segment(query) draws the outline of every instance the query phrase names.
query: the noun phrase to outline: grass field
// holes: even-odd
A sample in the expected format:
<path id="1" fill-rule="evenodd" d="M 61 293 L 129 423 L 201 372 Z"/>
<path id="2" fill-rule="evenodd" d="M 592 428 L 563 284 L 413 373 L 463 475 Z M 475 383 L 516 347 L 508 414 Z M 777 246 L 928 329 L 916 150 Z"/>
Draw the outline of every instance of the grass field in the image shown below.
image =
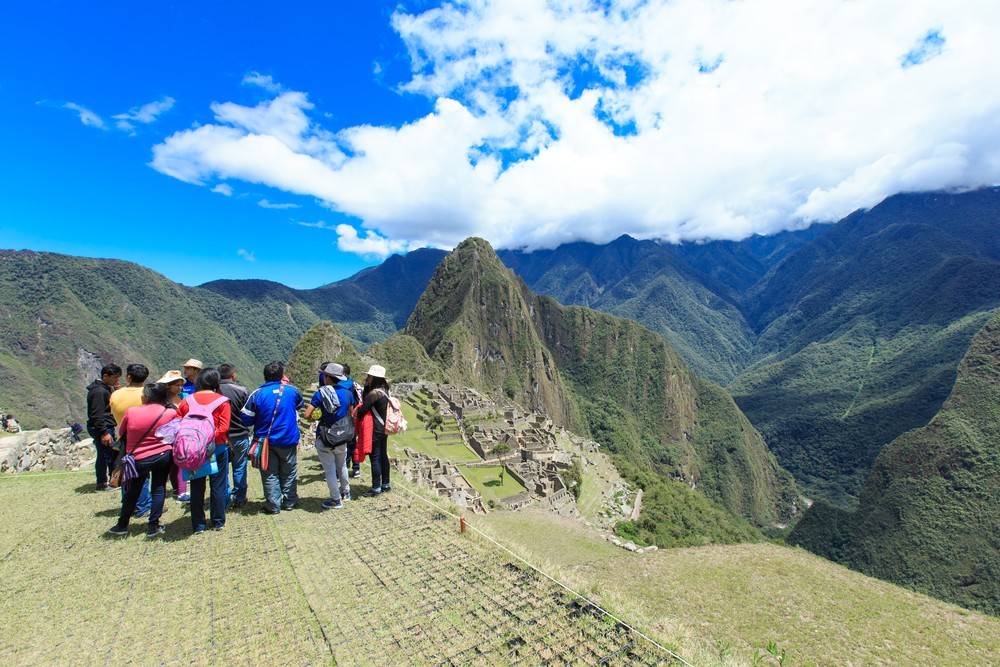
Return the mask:
<path id="1" fill-rule="evenodd" d="M 0 654 L 11 664 L 112 664 L 203 665 L 216 664 L 351 665 L 662 664 L 669 655 L 577 599 L 481 538 L 459 535 L 457 521 L 395 479 L 393 493 L 351 501 L 344 510 L 321 510 L 327 491 L 318 462 L 312 454 L 300 460 L 300 508 L 273 517 L 260 514 L 260 481 L 251 473 L 251 503 L 228 516 L 224 531 L 194 536 L 184 507 L 168 499 L 165 537 L 146 540 L 144 521 L 133 525 L 129 538 L 105 537 L 117 514 L 117 493 L 92 493 L 93 473 L 0 476 Z M 368 487 L 355 485 L 356 495 Z"/>
<path id="2" fill-rule="evenodd" d="M 494 466 L 475 468 L 467 466 L 458 466 L 466 480 L 482 495 L 484 502 L 491 500 L 495 501 L 515 495 L 526 490 L 524 486 L 519 483 L 508 474 L 504 473 L 502 485 L 500 481 L 501 466 Z"/>
<path id="3" fill-rule="evenodd" d="M 408 430 L 389 439 L 390 456 L 402 456 L 404 448 L 408 447 L 432 457 L 455 463 L 479 460 L 478 455 L 463 444 L 455 418 L 444 419 L 444 427 L 437 437 L 424 429 L 422 422 L 418 419 L 416 410 L 409 404 L 403 401 L 402 409 L 409 426 Z"/>
<path id="4" fill-rule="evenodd" d="M 469 519 L 501 542 L 512 546 L 528 559 L 612 610 L 621 610 L 660 639 L 682 646 L 686 656 L 697 664 L 754 664 L 755 654 L 762 657 L 761 665 L 779 664 L 766 650 L 769 643 L 786 653 L 785 665 L 950 665 L 973 666 L 1000 665 L 1000 619 L 970 611 L 851 571 L 801 550 L 767 543 L 665 550 L 636 556 L 597 538 L 577 522 L 535 509 L 514 513 L 497 513 Z"/>

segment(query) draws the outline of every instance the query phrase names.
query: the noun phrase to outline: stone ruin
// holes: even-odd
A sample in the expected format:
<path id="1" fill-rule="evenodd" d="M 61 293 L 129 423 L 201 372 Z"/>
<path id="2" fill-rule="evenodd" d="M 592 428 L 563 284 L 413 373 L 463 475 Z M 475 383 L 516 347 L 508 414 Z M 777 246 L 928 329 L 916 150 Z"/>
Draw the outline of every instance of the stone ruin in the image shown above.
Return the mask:
<path id="1" fill-rule="evenodd" d="M 406 447 L 407 458 L 394 459 L 393 462 L 401 474 L 410 482 L 420 484 L 433 490 L 437 495 L 448 497 L 458 506 L 469 509 L 478 514 L 485 514 L 487 511 L 481 496 L 465 478 L 457 468 L 449 466 L 447 462 L 410 449 Z"/>
<path id="2" fill-rule="evenodd" d="M 81 470 L 93 467 L 96 454 L 92 439 L 88 437 L 78 440 L 74 437 L 70 428 L 66 428 L 54 430 L 46 428 L 38 431 L 21 433 L 0 438 L 0 473 L 14 473 L 59 470 Z"/>

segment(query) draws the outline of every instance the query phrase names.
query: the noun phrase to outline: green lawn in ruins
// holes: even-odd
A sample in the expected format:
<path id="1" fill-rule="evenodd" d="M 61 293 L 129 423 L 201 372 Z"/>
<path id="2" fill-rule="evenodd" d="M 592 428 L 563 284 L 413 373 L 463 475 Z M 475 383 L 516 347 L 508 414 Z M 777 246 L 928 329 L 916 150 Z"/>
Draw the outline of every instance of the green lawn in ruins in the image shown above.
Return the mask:
<path id="1" fill-rule="evenodd" d="M 453 417 L 444 419 L 444 428 L 438 432 L 438 438 L 423 428 L 423 424 L 418 418 L 416 408 L 403 400 L 402 405 L 404 415 L 408 423 L 408 429 L 403 433 L 389 438 L 389 453 L 391 457 L 404 456 L 404 448 L 410 448 L 433 457 L 454 463 L 480 460 L 478 456 L 463 443 L 456 421 Z"/>
<path id="2" fill-rule="evenodd" d="M 495 501 L 512 496 L 525 491 L 525 487 L 505 472 L 501 483 L 500 473 L 502 469 L 501 466 L 478 467 L 459 466 L 459 469 L 465 478 L 483 497 L 484 502 Z"/>

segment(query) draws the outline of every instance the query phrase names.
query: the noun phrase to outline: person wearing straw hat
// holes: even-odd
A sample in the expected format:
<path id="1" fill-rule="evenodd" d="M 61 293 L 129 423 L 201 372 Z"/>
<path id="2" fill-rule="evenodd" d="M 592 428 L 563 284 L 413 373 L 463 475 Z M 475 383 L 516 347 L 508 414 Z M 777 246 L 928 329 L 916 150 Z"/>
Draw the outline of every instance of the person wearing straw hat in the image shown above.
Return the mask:
<path id="1" fill-rule="evenodd" d="M 385 432 L 385 425 L 389 399 L 389 386 L 386 376 L 386 370 L 382 365 L 374 364 L 367 370 L 363 394 L 363 401 L 356 413 L 356 418 L 359 422 L 368 414 L 372 414 L 372 448 L 370 456 L 372 475 L 372 483 L 370 491 L 364 495 L 374 497 L 391 490 L 389 461 L 387 451 L 387 436 Z"/>
<path id="2" fill-rule="evenodd" d="M 183 386 L 181 397 L 184 398 L 196 392 L 195 384 L 198 374 L 204 367 L 203 363 L 199 360 L 192 358 L 183 363 L 183 373 L 186 380 Z"/>
<path id="3" fill-rule="evenodd" d="M 181 404 L 185 379 L 180 370 L 168 370 L 161 378 L 157 380 L 157 384 L 163 384 L 167 389 L 167 401 L 176 408 Z M 173 496 L 178 502 L 185 503 L 190 501 L 190 495 L 187 490 L 187 484 L 179 467 L 172 462 L 169 473 L 169 480 L 173 490 Z"/>

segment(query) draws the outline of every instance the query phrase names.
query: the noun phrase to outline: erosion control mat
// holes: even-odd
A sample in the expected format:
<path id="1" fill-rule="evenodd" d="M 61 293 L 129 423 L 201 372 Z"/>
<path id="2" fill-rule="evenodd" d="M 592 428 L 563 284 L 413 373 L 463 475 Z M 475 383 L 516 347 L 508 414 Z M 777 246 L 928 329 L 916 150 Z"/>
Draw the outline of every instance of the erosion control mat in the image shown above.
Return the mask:
<path id="1" fill-rule="evenodd" d="M 47 475 L 0 479 L 0 653 L 12 664 L 106 664 L 124 662 L 151 664 L 311 664 L 576 665 L 651 665 L 669 663 L 671 655 L 483 540 L 461 535 L 454 519 L 400 489 L 373 499 L 355 498 L 342 510 L 322 510 L 327 488 L 315 457 L 300 460 L 300 508 L 273 517 L 260 514 L 260 481 L 251 472 L 251 503 L 229 514 L 225 530 L 193 537 L 186 508 L 168 499 L 164 538 L 145 539 L 145 520 L 133 522 L 129 538 L 108 539 L 104 534 L 117 518 L 118 493 L 93 493 L 92 474 Z M 368 487 L 357 483 L 353 490 L 357 496 Z"/>

